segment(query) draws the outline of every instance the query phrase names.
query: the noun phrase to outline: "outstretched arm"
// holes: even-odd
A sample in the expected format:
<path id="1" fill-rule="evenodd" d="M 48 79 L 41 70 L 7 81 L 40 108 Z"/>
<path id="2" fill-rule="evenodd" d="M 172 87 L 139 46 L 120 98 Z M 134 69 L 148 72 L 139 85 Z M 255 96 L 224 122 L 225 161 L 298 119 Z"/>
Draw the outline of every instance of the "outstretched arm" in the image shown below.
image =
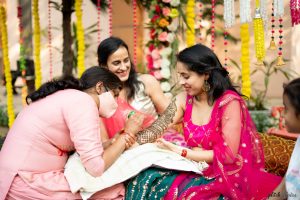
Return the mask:
<path id="1" fill-rule="evenodd" d="M 162 134 L 168 127 L 181 121 L 182 117 L 184 113 L 185 100 L 186 96 L 182 94 L 180 94 L 175 98 L 173 99 L 162 115 L 160 115 L 158 119 L 155 120 L 151 126 L 144 130 L 140 132 L 136 141 L 140 144 L 149 143 L 153 142 L 162 135 Z"/>

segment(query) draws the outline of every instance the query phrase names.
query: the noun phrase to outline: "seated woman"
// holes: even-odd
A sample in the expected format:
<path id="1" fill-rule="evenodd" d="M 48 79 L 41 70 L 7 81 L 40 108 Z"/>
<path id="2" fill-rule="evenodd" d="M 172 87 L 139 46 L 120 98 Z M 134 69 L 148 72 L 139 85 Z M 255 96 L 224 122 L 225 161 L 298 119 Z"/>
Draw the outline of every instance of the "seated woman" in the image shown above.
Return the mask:
<path id="1" fill-rule="evenodd" d="M 126 199 L 164 199 L 168 200 L 175 199 L 216 199 L 220 198 L 229 199 L 265 199 L 268 195 L 279 183 L 281 178 L 264 172 L 264 156 L 260 140 L 241 94 L 232 86 L 228 73 L 222 66 L 214 52 L 202 44 L 198 44 L 180 51 L 177 57 L 177 72 L 179 76 L 179 82 L 183 87 L 185 91 L 177 95 L 165 112 L 148 128 L 138 134 L 138 140 L 140 144 L 157 140 L 158 146 L 169 150 L 189 159 L 196 161 L 203 167 L 207 167 L 203 172 L 203 177 L 193 173 L 171 172 L 152 168 L 143 172 L 129 182 L 126 194 Z M 189 148 L 179 146 L 158 137 L 169 124 L 176 123 L 183 118 L 184 137 Z"/>
<path id="2" fill-rule="evenodd" d="M 102 140 L 105 141 L 114 137 L 116 133 L 120 132 L 124 128 L 128 115 L 132 111 L 142 113 L 145 117 L 143 127 L 144 128 L 148 127 L 157 117 L 157 115 L 162 113 L 166 108 L 170 101 L 163 93 L 157 80 L 152 76 L 148 74 L 139 74 L 135 71 L 135 67 L 131 61 L 127 44 L 119 38 L 115 37 L 109 37 L 101 42 L 98 48 L 98 58 L 99 66 L 104 67 L 108 69 L 120 78 L 123 84 L 123 87 L 117 100 L 118 104 L 118 108 L 114 115 L 110 118 L 102 119 L 103 123 L 101 123 L 101 130 Z M 184 141 L 183 137 L 173 130 L 169 129 L 164 135 L 165 139 L 184 145 Z"/>
<path id="3" fill-rule="evenodd" d="M 0 199 L 18 199 L 22 200 L 29 199 L 81 199 L 79 193 L 72 194 L 68 184 L 64 176 L 64 167 L 66 163 L 70 152 L 77 151 L 84 166 L 89 173 L 93 176 L 99 176 L 118 158 L 121 153 L 133 143 L 132 137 L 140 130 L 142 119 L 140 115 L 134 115 L 125 127 L 125 132 L 133 135 L 126 134 L 120 135 L 110 147 L 104 150 L 99 135 L 99 116 L 111 116 L 117 107 L 114 96 L 118 94 L 121 83 L 118 77 L 106 69 L 97 66 L 89 68 L 85 71 L 79 80 L 72 77 L 67 77 L 60 80 L 54 80 L 42 85 L 38 90 L 27 96 L 26 100 L 29 105 L 22 110 L 18 115 L 12 127 L 9 131 L 0 153 Z M 97 193 L 91 198 L 96 199 L 123 199 L 124 193 L 124 189 L 123 185 L 119 184 Z"/>

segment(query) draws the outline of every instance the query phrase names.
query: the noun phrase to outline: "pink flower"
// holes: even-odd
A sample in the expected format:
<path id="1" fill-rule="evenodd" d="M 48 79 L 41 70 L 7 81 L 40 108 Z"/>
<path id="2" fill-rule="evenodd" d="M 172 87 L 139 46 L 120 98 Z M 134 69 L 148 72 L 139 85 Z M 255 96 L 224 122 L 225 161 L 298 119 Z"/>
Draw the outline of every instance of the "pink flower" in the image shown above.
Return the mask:
<path id="1" fill-rule="evenodd" d="M 150 32 L 150 36 L 152 40 L 154 39 L 156 34 L 156 30 L 155 29 L 151 29 Z"/>
<path id="2" fill-rule="evenodd" d="M 155 15 L 151 18 L 151 22 L 154 22 L 159 19 L 159 15 Z"/>
<path id="3" fill-rule="evenodd" d="M 161 1 L 165 3 L 169 3 L 173 0 L 163 0 Z"/>
<path id="4" fill-rule="evenodd" d="M 154 61 L 155 60 L 160 59 L 160 55 L 158 49 L 153 49 L 153 52 L 152 50 L 151 55 Z"/>
<path id="5" fill-rule="evenodd" d="M 164 7 L 162 10 L 163 15 L 165 16 L 169 16 L 169 15 L 171 11 L 168 7 Z"/>
<path id="6" fill-rule="evenodd" d="M 148 54 L 146 57 L 148 65 L 147 66 L 149 70 L 152 70 L 154 68 L 153 64 L 153 60 L 152 56 Z"/>
<path id="7" fill-rule="evenodd" d="M 158 80 L 161 80 L 162 78 L 160 71 L 161 70 L 157 70 L 153 72 L 154 77 Z"/>
<path id="8" fill-rule="evenodd" d="M 149 47 L 149 51 L 152 52 L 153 51 L 155 47 L 154 44 L 150 44 Z"/>
<path id="9" fill-rule="evenodd" d="M 168 33 L 167 32 L 163 32 L 159 34 L 158 39 L 158 40 L 163 42 L 166 41 L 167 41 Z"/>
<path id="10" fill-rule="evenodd" d="M 156 13 L 160 13 L 161 12 L 161 8 L 158 6 L 160 5 L 156 5 L 155 8 Z"/>

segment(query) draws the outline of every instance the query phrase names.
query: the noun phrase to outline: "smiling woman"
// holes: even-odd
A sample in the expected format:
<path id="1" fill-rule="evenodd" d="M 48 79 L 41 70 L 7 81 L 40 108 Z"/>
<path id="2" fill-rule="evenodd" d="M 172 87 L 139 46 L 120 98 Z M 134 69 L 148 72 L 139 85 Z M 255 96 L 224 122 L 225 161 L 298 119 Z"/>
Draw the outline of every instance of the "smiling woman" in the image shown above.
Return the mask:
<path id="1" fill-rule="evenodd" d="M 129 182 L 126 195 L 129 199 L 163 199 L 167 200 L 178 199 L 265 199 L 279 183 L 282 178 L 264 172 L 264 156 L 261 143 L 241 94 L 232 85 L 227 71 L 223 68 L 217 57 L 212 50 L 200 43 L 180 51 L 177 57 L 177 69 L 180 84 L 186 90 L 177 95 L 175 100 L 170 104 L 164 114 L 159 117 L 150 127 L 140 132 L 138 136 L 138 142 L 144 143 L 156 140 L 159 147 L 169 150 L 198 163 L 202 166 L 208 166 L 201 175 L 192 173 L 173 171 L 167 171 L 159 169 L 149 169 L 144 171 Z M 160 138 L 159 128 L 183 121 L 183 132 L 187 147 L 179 146 Z"/>
<path id="2" fill-rule="evenodd" d="M 98 47 L 98 58 L 99 66 L 107 68 L 112 72 L 119 77 L 123 84 L 123 89 L 121 89 L 118 99 L 118 109 L 112 118 L 102 119 L 103 123 L 101 123 L 101 136 L 104 141 L 111 139 L 122 130 L 126 122 L 128 114 L 133 110 L 137 113 L 141 113 L 145 116 L 143 128 L 147 127 L 154 121 L 158 114 L 162 114 L 170 102 L 168 98 L 164 95 L 159 83 L 154 77 L 148 74 L 139 74 L 135 71 L 135 67 L 130 57 L 127 44 L 119 38 L 115 37 L 111 37 L 102 41 Z M 165 135 L 169 140 L 183 142 L 183 137 L 178 136 L 177 132 L 173 131 L 169 131 Z"/>

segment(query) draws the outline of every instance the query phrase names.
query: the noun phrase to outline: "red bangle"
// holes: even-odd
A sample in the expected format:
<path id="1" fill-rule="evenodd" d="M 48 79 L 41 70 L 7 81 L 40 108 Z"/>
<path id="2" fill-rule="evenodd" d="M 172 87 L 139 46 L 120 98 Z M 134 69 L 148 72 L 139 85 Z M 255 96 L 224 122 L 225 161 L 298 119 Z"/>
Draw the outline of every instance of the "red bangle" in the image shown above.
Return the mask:
<path id="1" fill-rule="evenodd" d="M 187 150 L 186 149 L 182 149 L 181 155 L 182 157 L 186 157 L 187 155 Z"/>

